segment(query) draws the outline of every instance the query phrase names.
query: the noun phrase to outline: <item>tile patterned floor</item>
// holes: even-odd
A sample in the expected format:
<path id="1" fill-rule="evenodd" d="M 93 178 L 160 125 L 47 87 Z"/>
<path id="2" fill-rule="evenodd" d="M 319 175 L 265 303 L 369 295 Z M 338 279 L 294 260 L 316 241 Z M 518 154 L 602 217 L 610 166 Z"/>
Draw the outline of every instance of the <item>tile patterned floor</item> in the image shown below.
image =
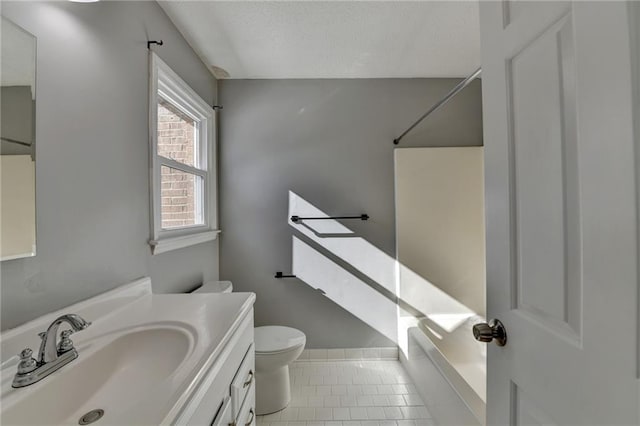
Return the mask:
<path id="1" fill-rule="evenodd" d="M 406 372 L 398 361 L 373 361 L 367 360 L 351 361 L 297 361 L 291 366 L 292 400 L 288 407 L 278 413 L 257 417 L 258 426 L 435 426 L 434 422 Z"/>

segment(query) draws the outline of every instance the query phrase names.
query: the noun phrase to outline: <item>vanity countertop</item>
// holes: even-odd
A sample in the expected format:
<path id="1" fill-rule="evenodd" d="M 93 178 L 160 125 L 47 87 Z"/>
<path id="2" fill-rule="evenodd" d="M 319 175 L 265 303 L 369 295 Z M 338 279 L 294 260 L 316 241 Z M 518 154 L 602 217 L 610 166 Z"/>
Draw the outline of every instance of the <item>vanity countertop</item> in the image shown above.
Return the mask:
<path id="1" fill-rule="evenodd" d="M 43 331 L 58 313 L 77 313 L 92 323 L 90 327 L 72 336 L 79 355 L 77 359 L 39 382 L 24 388 L 14 389 L 10 385 L 17 364 L 11 359 L 3 360 L 1 390 L 3 423 L 14 423 L 33 424 L 38 418 L 31 418 L 26 408 L 33 403 L 33 409 L 38 410 L 42 401 L 46 400 L 44 411 L 52 404 L 48 422 L 58 424 L 77 424 L 80 415 L 100 407 L 106 414 L 97 424 L 161 424 L 172 423 L 227 344 L 246 317 L 251 314 L 255 297 L 253 293 L 207 294 L 152 294 L 146 291 L 111 305 L 106 313 L 94 299 L 64 309 L 27 324 L 23 327 L 2 334 L 3 355 L 11 346 L 17 346 L 13 353 L 22 349 L 25 342 L 36 352 L 39 340 L 33 330 Z M 54 404 L 69 405 L 73 399 L 74 406 L 59 413 Z M 72 376 L 75 368 L 82 376 L 75 382 Z M 13 417 L 18 411 L 22 415 Z"/>

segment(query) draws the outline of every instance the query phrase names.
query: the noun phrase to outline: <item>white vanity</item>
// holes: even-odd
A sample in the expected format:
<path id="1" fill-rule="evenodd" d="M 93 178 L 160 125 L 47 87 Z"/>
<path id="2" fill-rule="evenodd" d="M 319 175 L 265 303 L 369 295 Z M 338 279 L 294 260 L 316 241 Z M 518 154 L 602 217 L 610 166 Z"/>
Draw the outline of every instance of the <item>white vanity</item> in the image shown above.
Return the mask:
<path id="1" fill-rule="evenodd" d="M 2 365 L 0 422 L 4 425 L 35 424 L 155 425 L 166 424 L 254 426 L 255 422 L 255 400 L 253 330 L 254 293 L 206 294 L 151 294 L 151 280 L 143 279 L 39 318 L 1 334 Z M 27 346 L 37 353 L 39 342 L 38 333 L 44 331 L 59 315 L 73 313 L 93 322 L 91 326 L 71 336 L 80 357 L 38 382 L 16 390 L 11 386 L 19 360 L 17 356 Z"/>

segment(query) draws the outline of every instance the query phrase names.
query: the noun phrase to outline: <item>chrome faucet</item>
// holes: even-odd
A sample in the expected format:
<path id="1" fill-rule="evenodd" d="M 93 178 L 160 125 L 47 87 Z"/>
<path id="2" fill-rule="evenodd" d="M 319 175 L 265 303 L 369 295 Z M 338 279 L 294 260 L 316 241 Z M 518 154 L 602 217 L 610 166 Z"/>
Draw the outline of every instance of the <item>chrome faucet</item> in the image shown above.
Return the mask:
<path id="1" fill-rule="evenodd" d="M 33 351 L 29 348 L 24 349 L 20 354 L 20 362 L 11 387 L 17 388 L 27 386 L 41 380 L 78 357 L 78 354 L 69 336 L 76 331 L 80 331 L 87 328 L 91 323 L 86 321 L 76 314 L 68 314 L 59 317 L 49 326 L 46 332 L 38 333 L 42 340 L 40 347 L 37 362 L 32 356 Z M 60 333 L 61 337 L 61 341 L 57 343 L 58 332 L 59 326 L 64 322 L 68 323 L 74 330 L 65 330 Z"/>

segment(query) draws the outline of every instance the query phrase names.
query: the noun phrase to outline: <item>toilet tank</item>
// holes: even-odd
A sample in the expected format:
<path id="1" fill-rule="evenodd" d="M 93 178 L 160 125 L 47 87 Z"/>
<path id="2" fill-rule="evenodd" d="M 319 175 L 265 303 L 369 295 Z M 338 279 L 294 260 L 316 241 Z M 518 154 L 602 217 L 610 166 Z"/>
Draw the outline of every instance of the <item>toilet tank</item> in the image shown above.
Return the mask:
<path id="1" fill-rule="evenodd" d="M 205 283 L 200 287 L 193 291 L 193 293 L 231 293 L 233 289 L 232 282 L 230 281 L 210 281 Z"/>

